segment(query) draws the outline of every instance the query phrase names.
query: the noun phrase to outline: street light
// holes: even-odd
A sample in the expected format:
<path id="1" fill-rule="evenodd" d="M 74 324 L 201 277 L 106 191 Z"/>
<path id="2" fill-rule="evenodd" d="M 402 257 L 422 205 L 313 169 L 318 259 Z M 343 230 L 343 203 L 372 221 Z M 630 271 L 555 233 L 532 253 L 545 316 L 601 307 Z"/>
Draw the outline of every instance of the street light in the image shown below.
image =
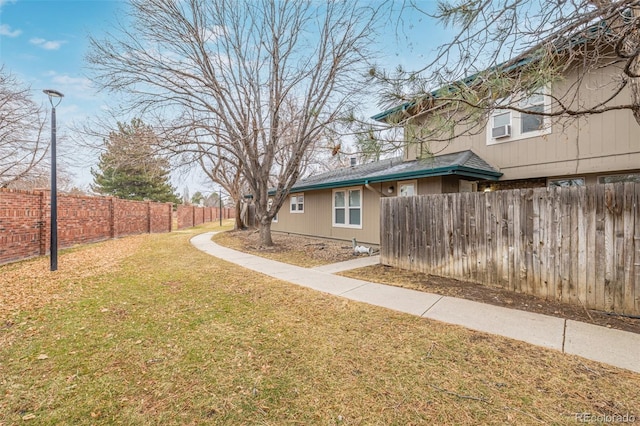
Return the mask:
<path id="1" fill-rule="evenodd" d="M 50 89 L 42 90 L 48 97 L 52 107 L 51 114 L 51 215 L 50 238 L 50 271 L 57 271 L 57 253 L 58 249 L 57 232 L 57 200 L 56 145 L 56 108 L 60 103 L 64 95 L 58 91 Z M 54 103 L 54 98 L 58 101 Z"/>

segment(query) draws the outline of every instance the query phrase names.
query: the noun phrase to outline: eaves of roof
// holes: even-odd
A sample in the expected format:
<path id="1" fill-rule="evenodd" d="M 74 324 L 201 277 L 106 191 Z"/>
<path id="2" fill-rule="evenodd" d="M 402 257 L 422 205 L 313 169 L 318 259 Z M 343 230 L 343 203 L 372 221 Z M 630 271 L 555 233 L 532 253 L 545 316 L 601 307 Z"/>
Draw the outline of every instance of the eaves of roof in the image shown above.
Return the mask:
<path id="1" fill-rule="evenodd" d="M 456 87 L 460 85 L 471 85 L 476 79 L 480 73 L 476 73 L 461 80 L 440 88 L 431 92 L 427 95 L 415 100 L 409 101 L 402 104 L 379 113 L 371 117 L 370 118 L 376 121 L 384 121 L 391 116 L 400 112 L 408 111 L 413 107 L 417 105 L 420 100 L 429 97 L 435 100 L 441 98 L 443 93 L 449 94 L 454 92 L 458 89 Z M 531 56 L 532 57 L 526 57 L 508 64 L 498 65 L 492 69 L 498 69 L 502 68 L 502 72 L 508 72 L 521 67 L 533 61 L 535 57 Z"/>
<path id="2" fill-rule="evenodd" d="M 606 22 L 599 22 L 589 28 L 583 33 L 570 38 L 555 48 L 559 51 L 570 49 L 588 42 L 595 37 L 594 35 L 603 30 L 607 31 Z M 516 58 L 491 68 L 488 70 L 499 70 L 507 73 L 517 69 L 539 59 L 534 49 L 529 49 L 529 53 L 522 57 Z M 451 84 L 442 87 L 429 93 L 429 96 L 436 100 L 440 97 L 442 93 L 450 93 L 456 90 L 455 88 L 460 85 L 468 85 L 472 84 L 480 73 L 475 73 Z M 417 105 L 419 98 L 402 104 L 379 113 L 369 118 L 378 121 L 383 121 L 396 113 L 406 111 Z"/>
<path id="3" fill-rule="evenodd" d="M 350 178 L 346 175 L 345 178 L 306 184 L 302 182 L 293 186 L 289 192 L 302 192 L 312 190 L 329 189 L 375 183 L 413 179 L 449 175 L 455 175 L 477 179 L 497 181 L 502 175 L 502 173 L 494 170 L 480 169 L 462 165 L 448 165 L 440 167 L 426 167 L 421 169 L 402 172 L 388 173 L 388 174 L 377 172 L 355 178 Z"/>

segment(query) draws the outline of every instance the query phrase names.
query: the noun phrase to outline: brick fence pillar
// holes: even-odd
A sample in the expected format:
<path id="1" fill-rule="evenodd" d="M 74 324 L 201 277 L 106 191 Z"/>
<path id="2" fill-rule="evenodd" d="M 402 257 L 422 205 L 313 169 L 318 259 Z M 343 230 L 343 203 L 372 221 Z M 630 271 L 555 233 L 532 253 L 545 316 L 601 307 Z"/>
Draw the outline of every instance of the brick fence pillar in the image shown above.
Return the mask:
<path id="1" fill-rule="evenodd" d="M 46 201 L 47 197 L 49 191 L 41 190 L 39 193 L 39 210 L 38 214 L 39 234 L 39 251 L 40 255 L 45 255 L 47 251 L 48 232 L 47 231 L 48 227 L 47 222 L 47 205 Z"/>
<path id="2" fill-rule="evenodd" d="M 151 208 L 151 201 L 147 201 L 147 233 L 151 234 L 152 228 L 152 227 L 151 220 L 152 222 L 151 215 L 152 215 Z"/>
<path id="3" fill-rule="evenodd" d="M 115 198 L 113 197 L 109 197 L 109 220 L 110 234 L 110 238 L 115 238 L 117 233 L 116 230 L 116 213 Z"/>

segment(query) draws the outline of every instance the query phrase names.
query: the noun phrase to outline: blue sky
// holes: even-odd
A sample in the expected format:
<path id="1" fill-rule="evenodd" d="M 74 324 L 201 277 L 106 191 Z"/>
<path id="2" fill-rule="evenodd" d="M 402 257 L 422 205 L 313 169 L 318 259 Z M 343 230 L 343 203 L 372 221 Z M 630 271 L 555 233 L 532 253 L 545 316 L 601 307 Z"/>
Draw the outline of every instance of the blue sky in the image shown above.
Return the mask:
<path id="1" fill-rule="evenodd" d="M 59 146 L 65 142 L 64 131 L 70 132 L 73 124 L 83 122 L 86 118 L 100 115 L 102 109 L 106 108 L 105 96 L 96 92 L 87 76 L 84 60 L 88 47 L 89 34 L 99 39 L 107 31 L 113 27 L 127 5 L 126 0 L 0 0 L 0 59 L 6 70 L 15 75 L 25 84 L 31 87 L 33 99 L 48 106 L 48 100 L 41 90 L 50 88 L 62 92 L 65 96 L 57 109 L 58 129 L 63 138 L 59 138 Z M 395 34 L 389 34 L 388 41 L 388 69 L 393 69 L 399 64 L 409 68 L 422 65 L 429 51 L 436 47 L 437 34 L 432 25 L 427 25 L 427 18 L 414 16 L 405 21 L 404 33 L 412 35 L 414 45 L 410 48 L 398 47 Z M 92 180 L 89 170 L 95 163 L 95 156 L 88 158 L 77 155 L 77 151 L 62 160 L 74 175 L 79 186 L 86 187 Z M 424 0 L 423 4 L 428 10 L 434 5 L 434 1 Z M 179 184 L 174 182 L 179 192 L 183 191 Z M 199 182 L 196 178 L 193 186 L 197 186 Z M 59 151 L 64 152 L 65 147 L 61 146 Z M 192 194 L 198 189 L 189 189 Z"/>
<path id="2" fill-rule="evenodd" d="M 100 34 L 110 26 L 115 20 L 118 9 L 123 7 L 123 3 L 115 0 L 108 1 L 94 0 L 59 1 L 51 0 L 0 0 L 0 55 L 5 68 L 31 87 L 34 100 L 46 99 L 41 89 L 50 88 L 61 91 L 65 96 L 59 108 L 60 120 L 72 113 L 75 116 L 88 113 L 101 105 L 101 101 L 85 75 L 84 58 L 88 44 L 88 34 Z"/>
<path id="3" fill-rule="evenodd" d="M 95 162 L 95 156 L 78 155 L 78 150 L 69 145 L 68 137 L 72 123 L 79 123 L 98 114 L 105 105 L 104 96 L 96 92 L 86 74 L 84 59 L 88 46 L 88 34 L 100 35 L 116 21 L 118 11 L 126 4 L 117 0 L 104 1 L 100 0 L 0 0 L 0 58 L 6 72 L 12 73 L 24 84 L 30 86 L 33 101 L 49 106 L 48 100 L 42 89 L 56 89 L 65 95 L 57 109 L 57 118 L 60 137 L 58 145 L 62 158 L 63 167 L 72 173 L 78 185 L 84 187 L 91 182 L 90 168 Z"/>

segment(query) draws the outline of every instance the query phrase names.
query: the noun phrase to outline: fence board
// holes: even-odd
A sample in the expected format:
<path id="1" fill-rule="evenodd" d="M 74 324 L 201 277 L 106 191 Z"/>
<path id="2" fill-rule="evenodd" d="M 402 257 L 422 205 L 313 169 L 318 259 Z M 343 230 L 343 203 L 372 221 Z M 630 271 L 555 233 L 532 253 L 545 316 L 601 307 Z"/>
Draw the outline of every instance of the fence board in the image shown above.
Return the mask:
<path id="1" fill-rule="evenodd" d="M 614 215 L 615 205 L 615 195 L 612 191 L 611 184 L 606 184 L 605 189 L 605 259 L 604 304 L 606 310 L 613 310 L 615 306 L 615 290 L 614 286 L 616 269 L 615 262 L 615 219 Z"/>
<path id="2" fill-rule="evenodd" d="M 509 257 L 508 234 L 508 214 L 506 204 L 508 201 L 508 193 L 502 192 L 498 192 L 498 208 L 495 210 L 497 215 L 496 219 L 497 225 L 496 243 L 498 260 L 497 264 L 498 270 L 498 283 L 500 287 L 507 288 L 509 283 L 509 268 L 508 263 Z"/>
<path id="3" fill-rule="evenodd" d="M 614 253 L 615 263 L 613 287 L 614 305 L 613 310 L 623 309 L 624 303 L 624 246 L 624 225 L 623 221 L 624 191 L 614 191 L 615 200 L 614 211 L 614 227 L 615 243 Z"/>
<path id="4" fill-rule="evenodd" d="M 596 309 L 631 314 L 640 314 L 640 183 L 599 185 L 581 188 L 554 188 L 513 190 L 494 193 L 471 193 L 389 198 L 381 201 L 381 263 L 477 282 Z"/>
<path id="5" fill-rule="evenodd" d="M 477 241 L 476 245 L 477 257 L 477 281 L 487 283 L 486 262 L 486 235 L 484 231 L 485 227 L 485 220 L 486 212 L 484 204 L 485 202 L 485 197 L 475 197 L 476 221 L 476 235 Z"/>
<path id="6" fill-rule="evenodd" d="M 578 257 L 579 238 L 578 227 L 578 193 L 578 188 L 574 187 L 570 187 L 568 193 L 568 197 L 569 203 L 568 207 L 569 211 L 569 243 L 570 245 L 568 271 L 568 299 L 565 300 L 570 303 L 579 304 L 578 297 L 578 292 L 576 284 L 578 277 L 578 272 L 579 262 L 577 261 Z"/>
<path id="7" fill-rule="evenodd" d="M 634 185 L 629 183 L 625 183 L 624 188 L 624 195 L 623 215 L 622 220 L 624 227 L 623 239 L 624 243 L 624 258 L 623 262 L 624 268 L 624 288 L 621 308 L 624 313 L 632 313 L 635 305 L 635 301 L 634 270 L 634 242 L 635 212 L 634 208 L 638 208 L 635 198 Z"/>
<path id="8" fill-rule="evenodd" d="M 640 313 L 640 185 L 635 185 L 634 196 L 634 205 L 633 209 L 635 213 L 634 216 L 634 243 L 635 247 L 634 266 L 634 290 L 635 307 L 633 310 L 634 313 Z"/>
<path id="9" fill-rule="evenodd" d="M 522 274 L 523 272 L 522 265 L 524 257 L 523 255 L 522 240 L 522 228 L 520 211 L 521 213 L 521 197 L 520 190 L 513 190 L 513 205 L 514 209 L 513 214 L 513 228 L 512 232 L 513 236 L 514 256 L 512 276 L 513 282 L 513 286 L 512 290 L 517 291 L 521 291 Z"/>
<path id="10" fill-rule="evenodd" d="M 587 218 L 585 213 L 586 205 L 586 193 L 584 187 L 579 187 L 576 194 L 577 198 L 576 207 L 574 210 L 577 221 L 576 227 L 577 239 L 577 260 L 576 264 L 577 274 L 574 285 L 577 291 L 577 296 L 579 303 L 586 306 L 587 302 L 587 291 L 586 278 L 587 274 L 586 251 Z"/>
<path id="11" fill-rule="evenodd" d="M 587 216 L 586 221 L 586 238 L 585 243 L 586 247 L 585 262 L 582 266 L 586 272 L 585 278 L 586 296 L 585 304 L 588 306 L 596 306 L 596 291 L 595 287 L 596 277 L 596 234 L 596 191 L 586 191 L 586 204 L 583 213 Z"/>
<path id="12" fill-rule="evenodd" d="M 478 281 L 478 245 L 476 229 L 477 227 L 477 213 L 475 199 L 472 193 L 467 193 L 466 205 L 468 209 L 468 217 L 469 219 L 468 224 L 469 228 L 468 233 L 468 251 L 469 273 L 469 279 L 472 281 Z"/>

